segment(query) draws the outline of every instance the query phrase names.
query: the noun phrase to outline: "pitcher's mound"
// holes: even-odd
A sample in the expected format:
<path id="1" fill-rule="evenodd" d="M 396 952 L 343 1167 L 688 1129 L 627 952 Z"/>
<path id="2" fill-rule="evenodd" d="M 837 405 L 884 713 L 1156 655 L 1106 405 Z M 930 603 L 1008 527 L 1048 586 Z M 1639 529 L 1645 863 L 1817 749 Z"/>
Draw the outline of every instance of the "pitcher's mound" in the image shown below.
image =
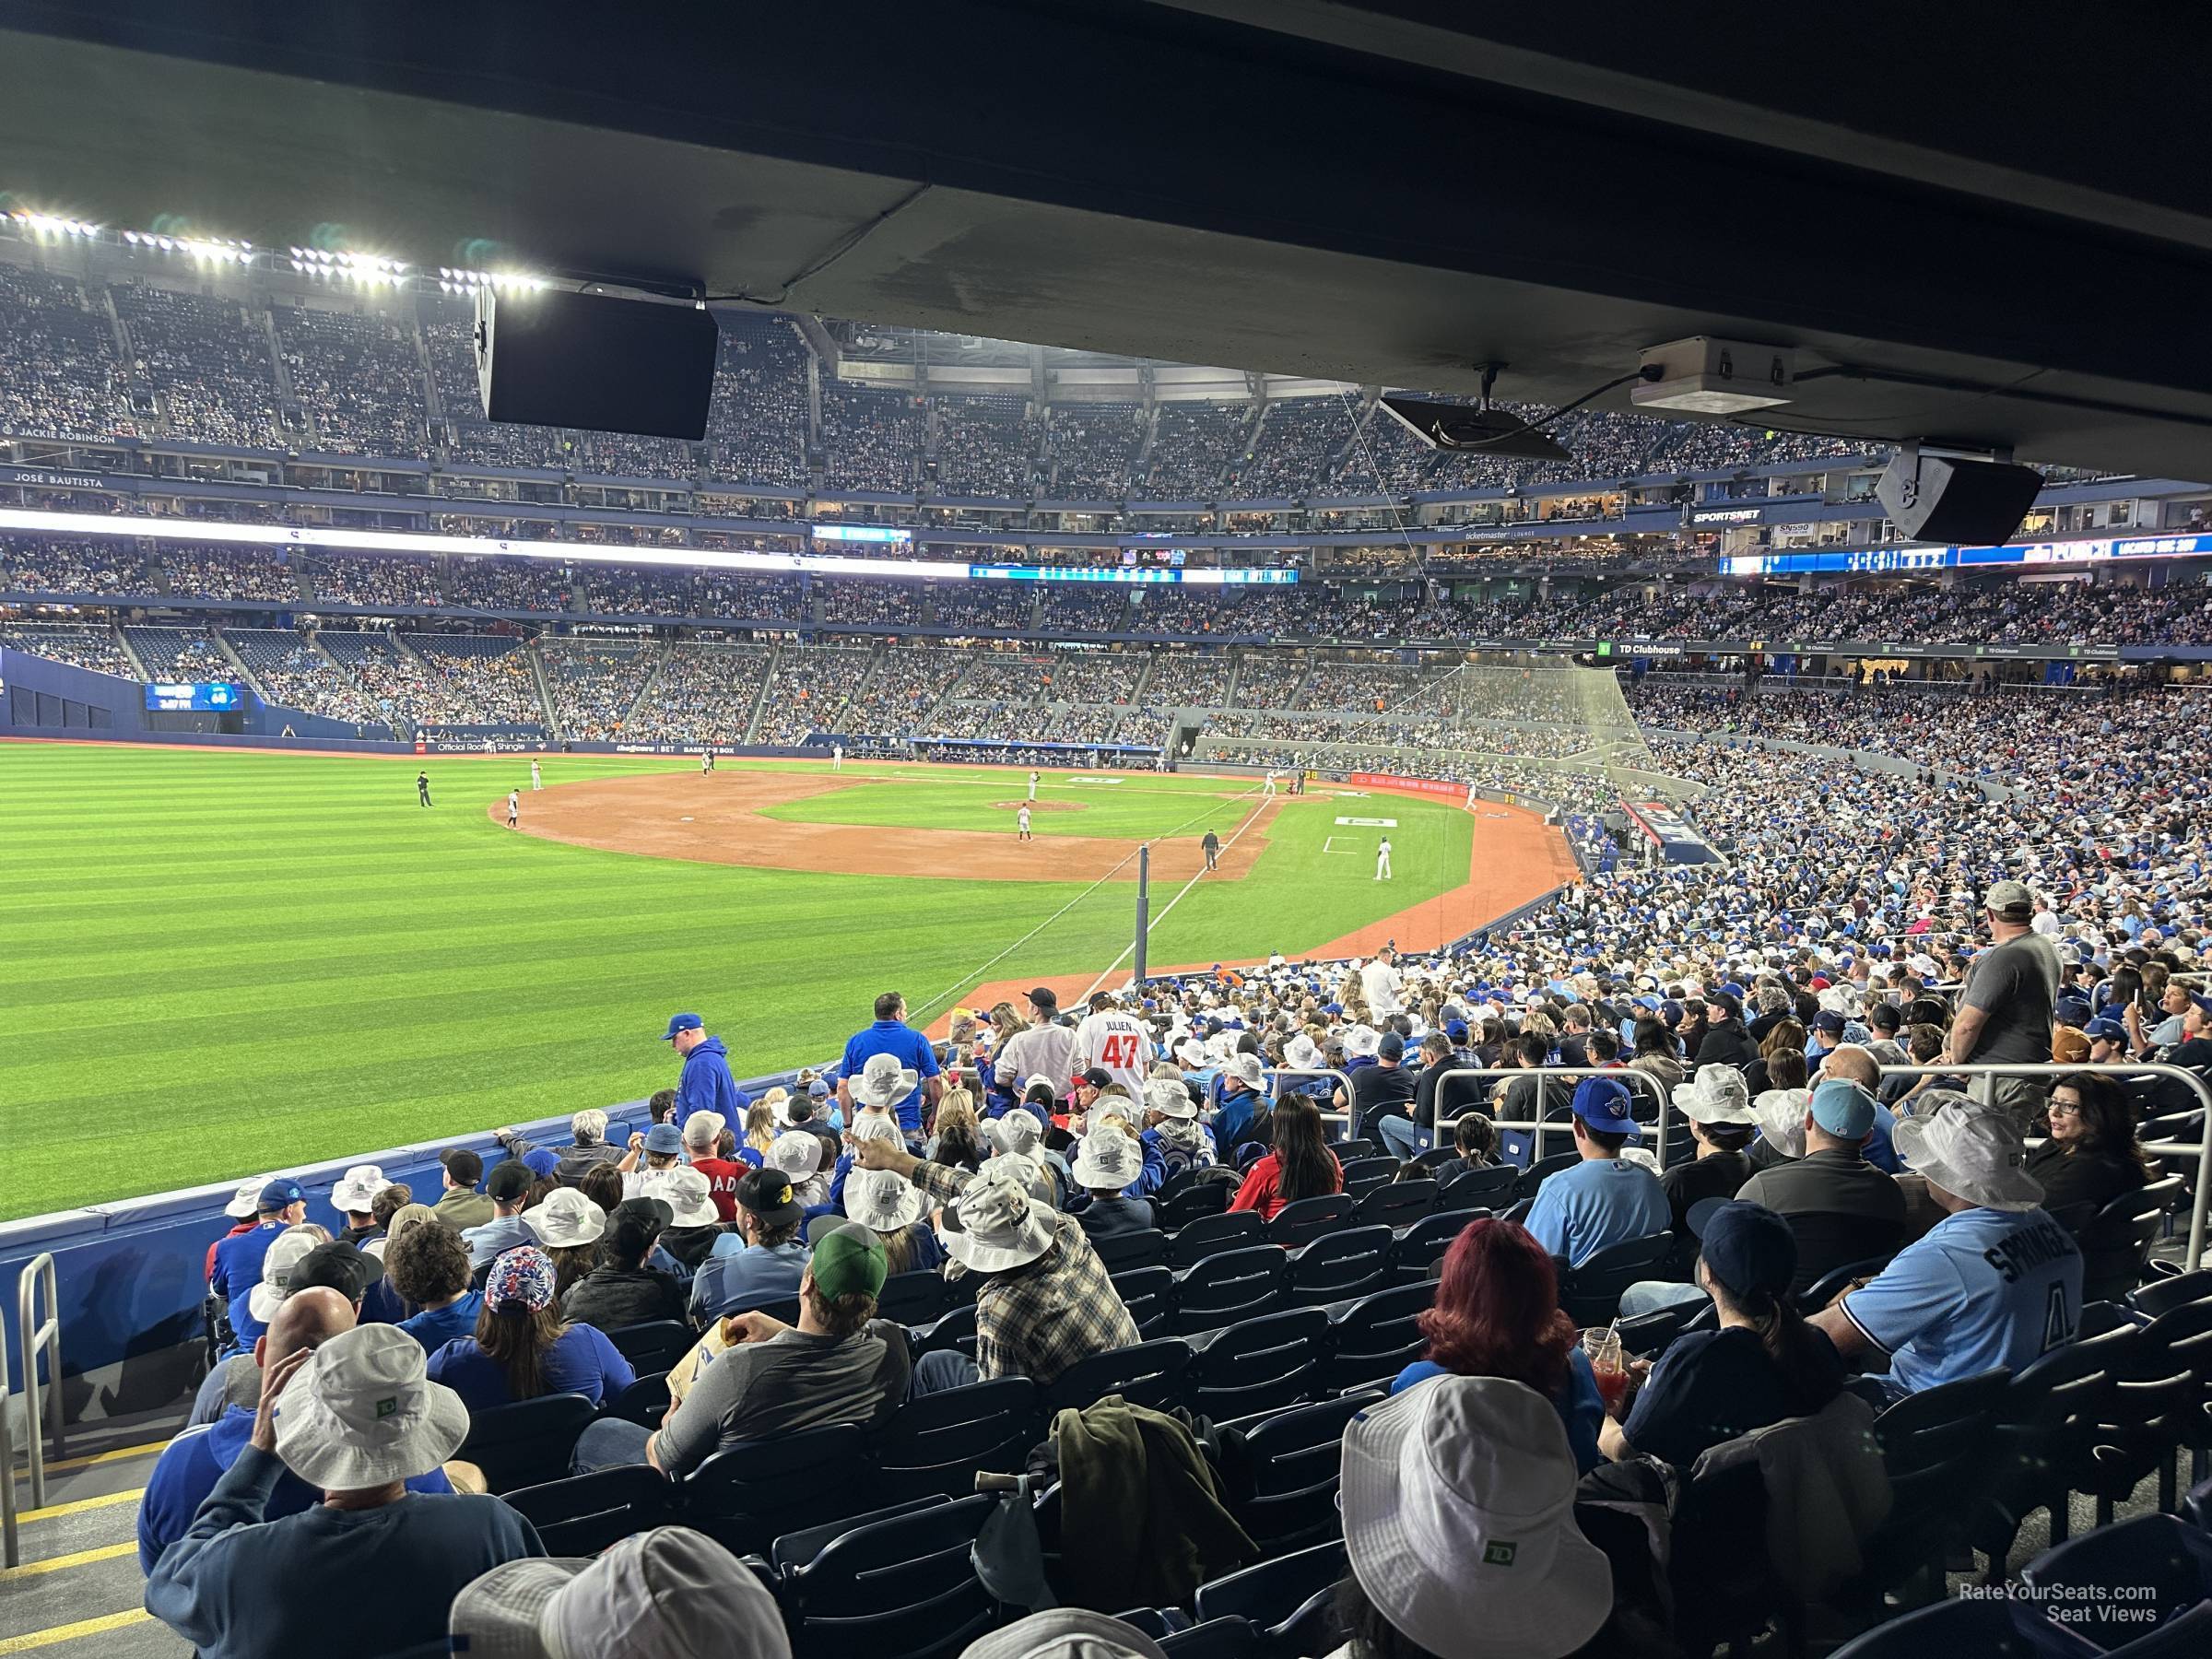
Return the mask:
<path id="1" fill-rule="evenodd" d="M 1018 811 L 1026 804 L 1033 813 L 1053 812 L 1073 812 L 1086 809 L 1086 803 L 1059 801 L 1010 799 L 992 803 L 994 808 L 1010 812 Z"/>

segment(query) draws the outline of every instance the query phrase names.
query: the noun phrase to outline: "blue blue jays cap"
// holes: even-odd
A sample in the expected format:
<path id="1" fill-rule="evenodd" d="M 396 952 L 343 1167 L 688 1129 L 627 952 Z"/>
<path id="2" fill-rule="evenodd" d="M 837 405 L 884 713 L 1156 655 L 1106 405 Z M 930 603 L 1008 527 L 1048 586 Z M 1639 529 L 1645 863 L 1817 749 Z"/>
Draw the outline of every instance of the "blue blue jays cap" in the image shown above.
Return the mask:
<path id="1" fill-rule="evenodd" d="M 1639 1128 L 1633 1117 L 1630 1092 L 1624 1084 L 1608 1077 L 1588 1077 L 1577 1087 L 1570 1107 L 1591 1129 L 1606 1134 L 1634 1135 Z"/>
<path id="2" fill-rule="evenodd" d="M 284 1178 L 276 1178 L 264 1184 L 258 1196 L 257 1208 L 265 1213 L 281 1210 L 302 1199 L 302 1190 L 296 1182 Z"/>
<path id="3" fill-rule="evenodd" d="M 2119 1019 L 2101 1016 L 2089 1021 L 2084 1029 L 2085 1034 L 2092 1041 L 2100 1040 L 2125 1041 L 2127 1037 L 2126 1028 Z"/>
<path id="4" fill-rule="evenodd" d="M 652 1126 L 644 1136 L 644 1150 L 649 1153 L 659 1154 L 681 1153 L 683 1146 L 681 1131 L 673 1124 L 665 1122 Z"/>
<path id="5" fill-rule="evenodd" d="M 673 1041 L 679 1032 L 686 1030 L 695 1030 L 703 1029 L 703 1020 L 697 1013 L 678 1013 L 670 1018 L 663 1041 Z"/>

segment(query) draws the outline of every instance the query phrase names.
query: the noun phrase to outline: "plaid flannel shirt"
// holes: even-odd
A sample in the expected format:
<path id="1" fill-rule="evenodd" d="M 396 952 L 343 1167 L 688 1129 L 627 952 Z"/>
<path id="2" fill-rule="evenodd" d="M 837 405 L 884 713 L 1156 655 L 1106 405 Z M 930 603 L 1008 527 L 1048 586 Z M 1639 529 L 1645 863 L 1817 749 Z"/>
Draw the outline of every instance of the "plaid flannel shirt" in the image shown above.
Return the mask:
<path id="1" fill-rule="evenodd" d="M 1056 1241 L 1038 1261 L 987 1277 L 978 1294 L 976 1362 L 982 1380 L 1018 1375 L 1047 1385 L 1082 1359 L 1140 1342 L 1135 1324 L 1078 1223 L 1065 1213 L 1053 1212 L 1049 1218 Z M 970 1172 L 924 1160 L 912 1171 L 912 1182 L 942 1202 L 957 1198 L 974 1176 Z"/>

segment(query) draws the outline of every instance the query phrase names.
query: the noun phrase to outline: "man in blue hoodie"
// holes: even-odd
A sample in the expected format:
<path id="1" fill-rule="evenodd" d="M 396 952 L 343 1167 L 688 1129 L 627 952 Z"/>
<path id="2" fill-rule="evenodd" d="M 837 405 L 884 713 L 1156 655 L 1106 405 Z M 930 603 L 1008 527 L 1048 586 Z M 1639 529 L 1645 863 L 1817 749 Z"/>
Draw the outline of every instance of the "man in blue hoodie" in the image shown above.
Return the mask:
<path id="1" fill-rule="evenodd" d="M 695 1013 L 681 1013 L 672 1016 L 663 1040 L 671 1042 L 683 1060 L 674 1122 L 679 1130 L 694 1112 L 710 1110 L 720 1113 L 727 1124 L 742 1125 L 752 1100 L 736 1088 L 722 1039 L 704 1033 L 702 1018 Z"/>

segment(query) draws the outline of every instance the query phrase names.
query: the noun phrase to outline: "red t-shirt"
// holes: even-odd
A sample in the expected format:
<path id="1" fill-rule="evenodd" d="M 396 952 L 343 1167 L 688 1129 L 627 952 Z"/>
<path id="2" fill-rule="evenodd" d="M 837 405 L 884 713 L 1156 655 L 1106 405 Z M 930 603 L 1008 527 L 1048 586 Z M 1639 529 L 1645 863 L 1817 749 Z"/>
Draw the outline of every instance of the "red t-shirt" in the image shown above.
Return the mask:
<path id="1" fill-rule="evenodd" d="M 1229 1206 L 1230 1210 L 1256 1210 L 1264 1220 L 1271 1221 L 1290 1201 L 1281 1192 L 1281 1165 L 1277 1154 L 1270 1150 L 1252 1167 Z M 1331 1166 L 1335 1176 L 1330 1191 L 1340 1192 L 1343 1187 L 1341 1163 L 1331 1154 Z"/>
<path id="2" fill-rule="evenodd" d="M 736 1219 L 735 1188 L 738 1182 L 751 1168 L 749 1164 L 717 1159 L 694 1159 L 691 1166 L 709 1178 L 711 1194 L 721 1220 L 726 1224 Z"/>

